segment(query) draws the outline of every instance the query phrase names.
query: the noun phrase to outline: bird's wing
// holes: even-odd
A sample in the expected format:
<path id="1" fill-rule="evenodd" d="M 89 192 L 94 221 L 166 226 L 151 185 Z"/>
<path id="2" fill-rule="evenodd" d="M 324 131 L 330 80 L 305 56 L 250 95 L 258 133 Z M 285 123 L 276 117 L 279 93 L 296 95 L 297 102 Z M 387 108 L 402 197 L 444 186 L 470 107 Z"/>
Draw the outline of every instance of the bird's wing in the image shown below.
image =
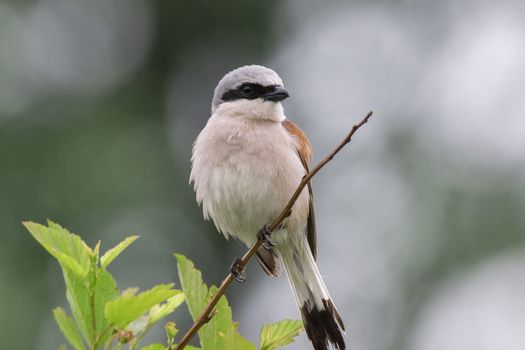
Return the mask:
<path id="1" fill-rule="evenodd" d="M 297 140 L 296 151 L 299 158 L 305 169 L 305 173 L 309 171 L 309 167 L 312 157 L 312 148 L 304 132 L 294 123 L 287 119 L 281 123 L 289 134 L 293 136 Z M 311 183 L 308 183 L 308 189 L 310 197 L 309 206 L 309 210 L 306 235 L 307 235 L 308 242 L 314 259 L 316 259 L 317 244 L 316 233 L 315 214 L 313 198 L 313 193 Z"/>

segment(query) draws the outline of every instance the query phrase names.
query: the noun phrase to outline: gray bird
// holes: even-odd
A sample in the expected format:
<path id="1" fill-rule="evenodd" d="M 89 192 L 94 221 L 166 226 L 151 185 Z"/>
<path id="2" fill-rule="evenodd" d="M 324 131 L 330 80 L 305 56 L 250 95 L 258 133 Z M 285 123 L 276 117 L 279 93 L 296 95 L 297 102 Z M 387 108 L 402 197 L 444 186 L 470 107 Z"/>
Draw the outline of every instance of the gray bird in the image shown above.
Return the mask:
<path id="1" fill-rule="evenodd" d="M 217 85 L 212 102 L 212 115 L 194 143 L 190 181 L 194 183 L 198 203 L 202 205 L 205 220 L 211 218 L 220 232 L 227 238 L 233 236 L 250 246 L 262 238 L 265 244 L 257 252 L 258 261 L 268 275 L 279 276 L 284 266 L 301 314 L 307 335 L 316 350 L 326 350 L 331 345 L 340 350 L 346 349 L 343 337 L 344 325 L 323 281 L 316 264 L 316 234 L 314 209 L 311 185 L 305 188 L 294 205 L 290 215 L 279 229 L 271 234 L 271 245 L 266 236 L 257 234 L 262 227 L 276 218 L 283 209 L 307 171 L 311 158 L 312 150 L 309 142 L 302 130 L 294 123 L 286 119 L 281 102 L 289 96 L 280 77 L 272 70 L 257 64 L 238 68 L 226 74 Z"/>

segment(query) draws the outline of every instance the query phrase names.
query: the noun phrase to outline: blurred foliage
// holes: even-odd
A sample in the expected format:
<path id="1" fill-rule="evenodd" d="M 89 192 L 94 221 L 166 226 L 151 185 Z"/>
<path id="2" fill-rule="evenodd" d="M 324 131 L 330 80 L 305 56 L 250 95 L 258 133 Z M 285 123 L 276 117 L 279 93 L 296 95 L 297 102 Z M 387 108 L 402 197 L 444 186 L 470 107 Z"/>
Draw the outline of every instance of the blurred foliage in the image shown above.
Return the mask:
<path id="1" fill-rule="evenodd" d="M 56 297 L 58 289 L 46 276 L 50 260 L 22 232 L 20 222 L 27 219 L 42 221 L 48 218 L 66 223 L 77 231 L 108 234 L 115 225 L 123 225 L 119 231 L 138 230 L 136 223 L 150 215 L 149 232 L 173 242 L 166 249 L 190 252 L 201 249 L 201 256 L 207 256 L 206 250 L 176 234 L 172 228 L 177 227 L 196 238 L 205 236 L 218 247 L 208 257 L 220 256 L 226 245 L 208 224 L 204 224 L 196 207 L 191 189 L 188 185 L 189 158 L 175 159 L 170 149 L 165 111 L 166 86 L 171 76 L 187 58 L 187 53 L 193 46 L 211 42 L 229 42 L 243 58 L 262 57 L 267 50 L 274 1 L 244 2 L 152 1 L 155 14 L 153 46 L 146 60 L 135 74 L 116 88 L 100 96 L 77 96 L 63 92 L 48 95 L 17 115 L 0 115 L 0 230 L 6 243 L 0 246 L 0 335 L 4 347 L 15 349 L 38 348 L 38 337 L 20 336 L 21 330 L 38 329 L 47 318 L 47 310 Z M 23 11 L 38 1 L 12 2 L 16 10 Z M 224 72 L 224 67 L 233 68 L 237 62 L 218 63 L 217 78 Z M 151 217 L 150 208 L 161 209 L 163 214 Z M 191 227 L 180 221 L 181 216 L 194 223 Z M 210 271 L 210 276 L 219 276 L 217 266 Z M 0 62 L 0 73 L 11 69 Z M 93 236 L 85 236 L 88 242 L 93 242 Z"/>

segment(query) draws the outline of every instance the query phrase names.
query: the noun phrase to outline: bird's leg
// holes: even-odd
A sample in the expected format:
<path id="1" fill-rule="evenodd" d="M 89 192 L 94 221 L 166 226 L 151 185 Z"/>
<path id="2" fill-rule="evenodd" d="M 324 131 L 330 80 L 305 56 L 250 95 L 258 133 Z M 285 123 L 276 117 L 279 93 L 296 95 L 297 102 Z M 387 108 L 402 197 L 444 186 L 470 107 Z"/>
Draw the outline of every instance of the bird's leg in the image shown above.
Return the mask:
<path id="1" fill-rule="evenodd" d="M 270 225 L 267 224 L 263 226 L 263 228 L 257 233 L 257 237 L 263 247 L 268 250 L 272 250 L 273 246 L 276 244 L 271 241 L 271 236 L 273 232 L 271 230 Z"/>
<path id="2" fill-rule="evenodd" d="M 246 281 L 246 274 L 245 272 L 243 263 L 241 258 L 237 257 L 232 264 L 230 268 L 230 271 L 237 282 L 242 283 Z"/>

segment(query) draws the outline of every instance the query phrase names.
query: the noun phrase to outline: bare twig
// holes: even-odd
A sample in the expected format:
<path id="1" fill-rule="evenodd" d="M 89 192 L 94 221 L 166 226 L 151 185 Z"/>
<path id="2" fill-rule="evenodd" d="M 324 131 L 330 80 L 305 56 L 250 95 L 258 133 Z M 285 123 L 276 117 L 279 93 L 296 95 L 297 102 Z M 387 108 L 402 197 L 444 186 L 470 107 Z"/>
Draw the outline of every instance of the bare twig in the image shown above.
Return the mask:
<path id="1" fill-rule="evenodd" d="M 350 142 L 355 132 L 366 123 L 373 113 L 371 110 L 358 124 L 354 125 L 349 133 L 343 141 L 326 157 L 309 172 L 305 175 L 287 204 L 280 214 L 270 225 L 270 230 L 273 231 L 278 228 L 281 223 L 285 220 L 302 191 L 314 175 L 331 160 L 344 146 Z M 201 314 L 199 318 L 187 332 L 174 350 L 182 350 L 189 342 L 202 326 L 210 320 L 210 314 L 217 303 L 234 279 L 234 275 L 230 272 L 226 278 L 224 279 L 205 309 Z M 261 241 L 256 241 L 244 255 L 241 260 L 241 267 L 245 267 L 261 245 Z"/>

